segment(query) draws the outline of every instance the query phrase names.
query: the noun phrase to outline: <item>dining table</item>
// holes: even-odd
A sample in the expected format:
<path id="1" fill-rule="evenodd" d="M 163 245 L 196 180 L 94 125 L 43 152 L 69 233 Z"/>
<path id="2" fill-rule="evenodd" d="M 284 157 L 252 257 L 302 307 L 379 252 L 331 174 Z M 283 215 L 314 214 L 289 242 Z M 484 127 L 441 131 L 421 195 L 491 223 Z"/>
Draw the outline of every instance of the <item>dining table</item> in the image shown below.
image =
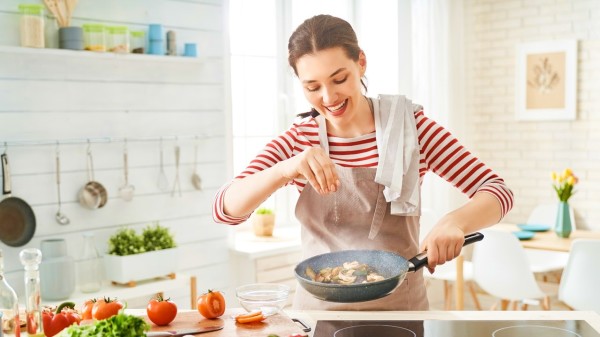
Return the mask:
<path id="1" fill-rule="evenodd" d="M 573 241 L 579 239 L 595 239 L 600 240 L 600 231 L 596 231 L 583 229 L 575 229 L 568 238 L 559 237 L 555 232 L 551 230 L 536 232 L 532 238 L 525 240 L 519 240 L 524 248 L 564 252 L 569 252 Z M 464 278 L 463 271 L 464 259 L 463 255 L 459 255 L 456 259 L 456 272 L 455 297 L 455 310 L 464 310 Z M 488 228 L 491 230 L 498 230 L 503 231 L 516 232 L 521 230 L 517 224 L 513 223 L 500 223 Z"/>

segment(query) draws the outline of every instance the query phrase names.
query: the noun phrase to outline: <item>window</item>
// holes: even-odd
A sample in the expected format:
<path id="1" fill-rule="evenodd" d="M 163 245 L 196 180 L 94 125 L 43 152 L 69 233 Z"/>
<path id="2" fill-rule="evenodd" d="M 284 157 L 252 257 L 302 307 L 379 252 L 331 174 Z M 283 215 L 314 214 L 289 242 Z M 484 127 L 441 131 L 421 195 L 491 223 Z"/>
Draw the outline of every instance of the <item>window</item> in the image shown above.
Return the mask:
<path id="1" fill-rule="evenodd" d="M 368 95 L 399 93 L 400 88 L 410 88 L 410 72 L 399 73 L 411 67 L 402 68 L 400 52 L 406 57 L 410 57 L 410 40 L 403 44 L 409 49 L 399 48 L 399 32 L 402 25 L 398 20 L 401 4 L 393 0 L 379 0 L 376 6 L 369 0 L 282 0 L 230 0 L 230 20 L 233 151 L 234 156 L 233 175 L 237 175 L 269 141 L 288 128 L 298 113 L 308 111 L 309 107 L 304 98 L 299 84 L 287 63 L 287 40 L 294 29 L 307 18 L 319 14 L 330 14 L 343 18 L 351 23 L 356 30 L 360 44 L 367 56 Z M 265 206 L 277 209 L 278 223 L 295 224 L 294 209 L 298 194 L 295 188 L 283 188 L 265 202 Z M 387 30 L 384 37 L 381 32 L 383 26 Z"/>

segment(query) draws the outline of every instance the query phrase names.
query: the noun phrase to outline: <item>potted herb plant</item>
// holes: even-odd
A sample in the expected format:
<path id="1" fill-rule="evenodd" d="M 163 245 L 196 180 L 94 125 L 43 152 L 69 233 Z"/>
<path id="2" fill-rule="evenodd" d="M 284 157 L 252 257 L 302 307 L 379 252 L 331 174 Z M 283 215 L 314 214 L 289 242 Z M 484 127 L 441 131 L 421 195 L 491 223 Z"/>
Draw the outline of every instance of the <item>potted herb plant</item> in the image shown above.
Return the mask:
<path id="1" fill-rule="evenodd" d="M 253 226 L 254 234 L 258 236 L 272 236 L 274 228 L 275 220 L 275 213 L 269 208 L 262 207 L 257 209 L 251 217 L 251 221 Z"/>
<path id="2" fill-rule="evenodd" d="M 109 238 L 108 251 L 104 256 L 107 278 L 114 283 L 135 286 L 136 281 L 165 276 L 174 278 L 177 270 L 178 252 L 174 239 L 168 228 L 157 225 L 145 227 L 140 235 L 132 228 L 121 228 Z"/>

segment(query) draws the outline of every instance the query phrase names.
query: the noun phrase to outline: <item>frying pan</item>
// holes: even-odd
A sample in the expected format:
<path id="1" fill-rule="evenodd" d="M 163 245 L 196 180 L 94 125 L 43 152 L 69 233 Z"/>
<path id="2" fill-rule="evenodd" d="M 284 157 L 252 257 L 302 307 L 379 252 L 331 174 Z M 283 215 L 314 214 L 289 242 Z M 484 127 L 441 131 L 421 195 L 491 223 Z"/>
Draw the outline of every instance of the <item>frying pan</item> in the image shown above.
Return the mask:
<path id="1" fill-rule="evenodd" d="M 392 293 L 404 280 L 408 272 L 414 272 L 428 264 L 426 252 L 422 252 L 409 260 L 392 252 L 379 250 L 343 250 L 314 256 L 301 262 L 295 268 L 295 275 L 301 286 L 315 297 L 323 301 L 347 303 L 368 301 L 384 297 Z M 356 261 L 371 266 L 386 279 L 379 281 L 366 283 L 348 284 L 325 283 L 313 281 L 306 273 L 307 267 L 311 267 L 316 273 L 323 268 L 340 266 L 345 262 L 351 262 Z M 482 240 L 484 235 L 478 232 L 465 236 L 464 246 Z"/>
<path id="2" fill-rule="evenodd" d="M 25 245 L 29 242 L 34 235 L 36 227 L 36 220 L 35 215 L 31 207 L 23 200 L 19 198 L 11 196 L 11 184 L 10 169 L 6 153 L 1 154 L 3 179 L 3 195 L 6 196 L 0 203 L 0 240 L 8 246 L 17 247 Z"/>

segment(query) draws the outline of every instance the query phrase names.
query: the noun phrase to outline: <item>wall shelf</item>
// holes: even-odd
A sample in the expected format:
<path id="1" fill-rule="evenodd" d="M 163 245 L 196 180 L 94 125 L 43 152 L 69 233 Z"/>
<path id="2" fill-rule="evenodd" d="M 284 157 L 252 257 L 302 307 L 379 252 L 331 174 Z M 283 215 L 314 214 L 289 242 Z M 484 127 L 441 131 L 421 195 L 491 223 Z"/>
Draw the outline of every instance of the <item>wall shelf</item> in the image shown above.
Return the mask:
<path id="1" fill-rule="evenodd" d="M 166 56 L 144 54 L 122 53 L 102 52 L 65 50 L 67 49 L 44 48 L 33 48 L 10 46 L 0 46 L 0 53 L 25 54 L 34 54 L 42 56 L 42 55 L 71 57 L 76 56 L 113 60 L 115 59 L 136 62 L 142 61 L 161 62 L 186 62 L 195 63 L 202 62 L 202 57 Z"/>

